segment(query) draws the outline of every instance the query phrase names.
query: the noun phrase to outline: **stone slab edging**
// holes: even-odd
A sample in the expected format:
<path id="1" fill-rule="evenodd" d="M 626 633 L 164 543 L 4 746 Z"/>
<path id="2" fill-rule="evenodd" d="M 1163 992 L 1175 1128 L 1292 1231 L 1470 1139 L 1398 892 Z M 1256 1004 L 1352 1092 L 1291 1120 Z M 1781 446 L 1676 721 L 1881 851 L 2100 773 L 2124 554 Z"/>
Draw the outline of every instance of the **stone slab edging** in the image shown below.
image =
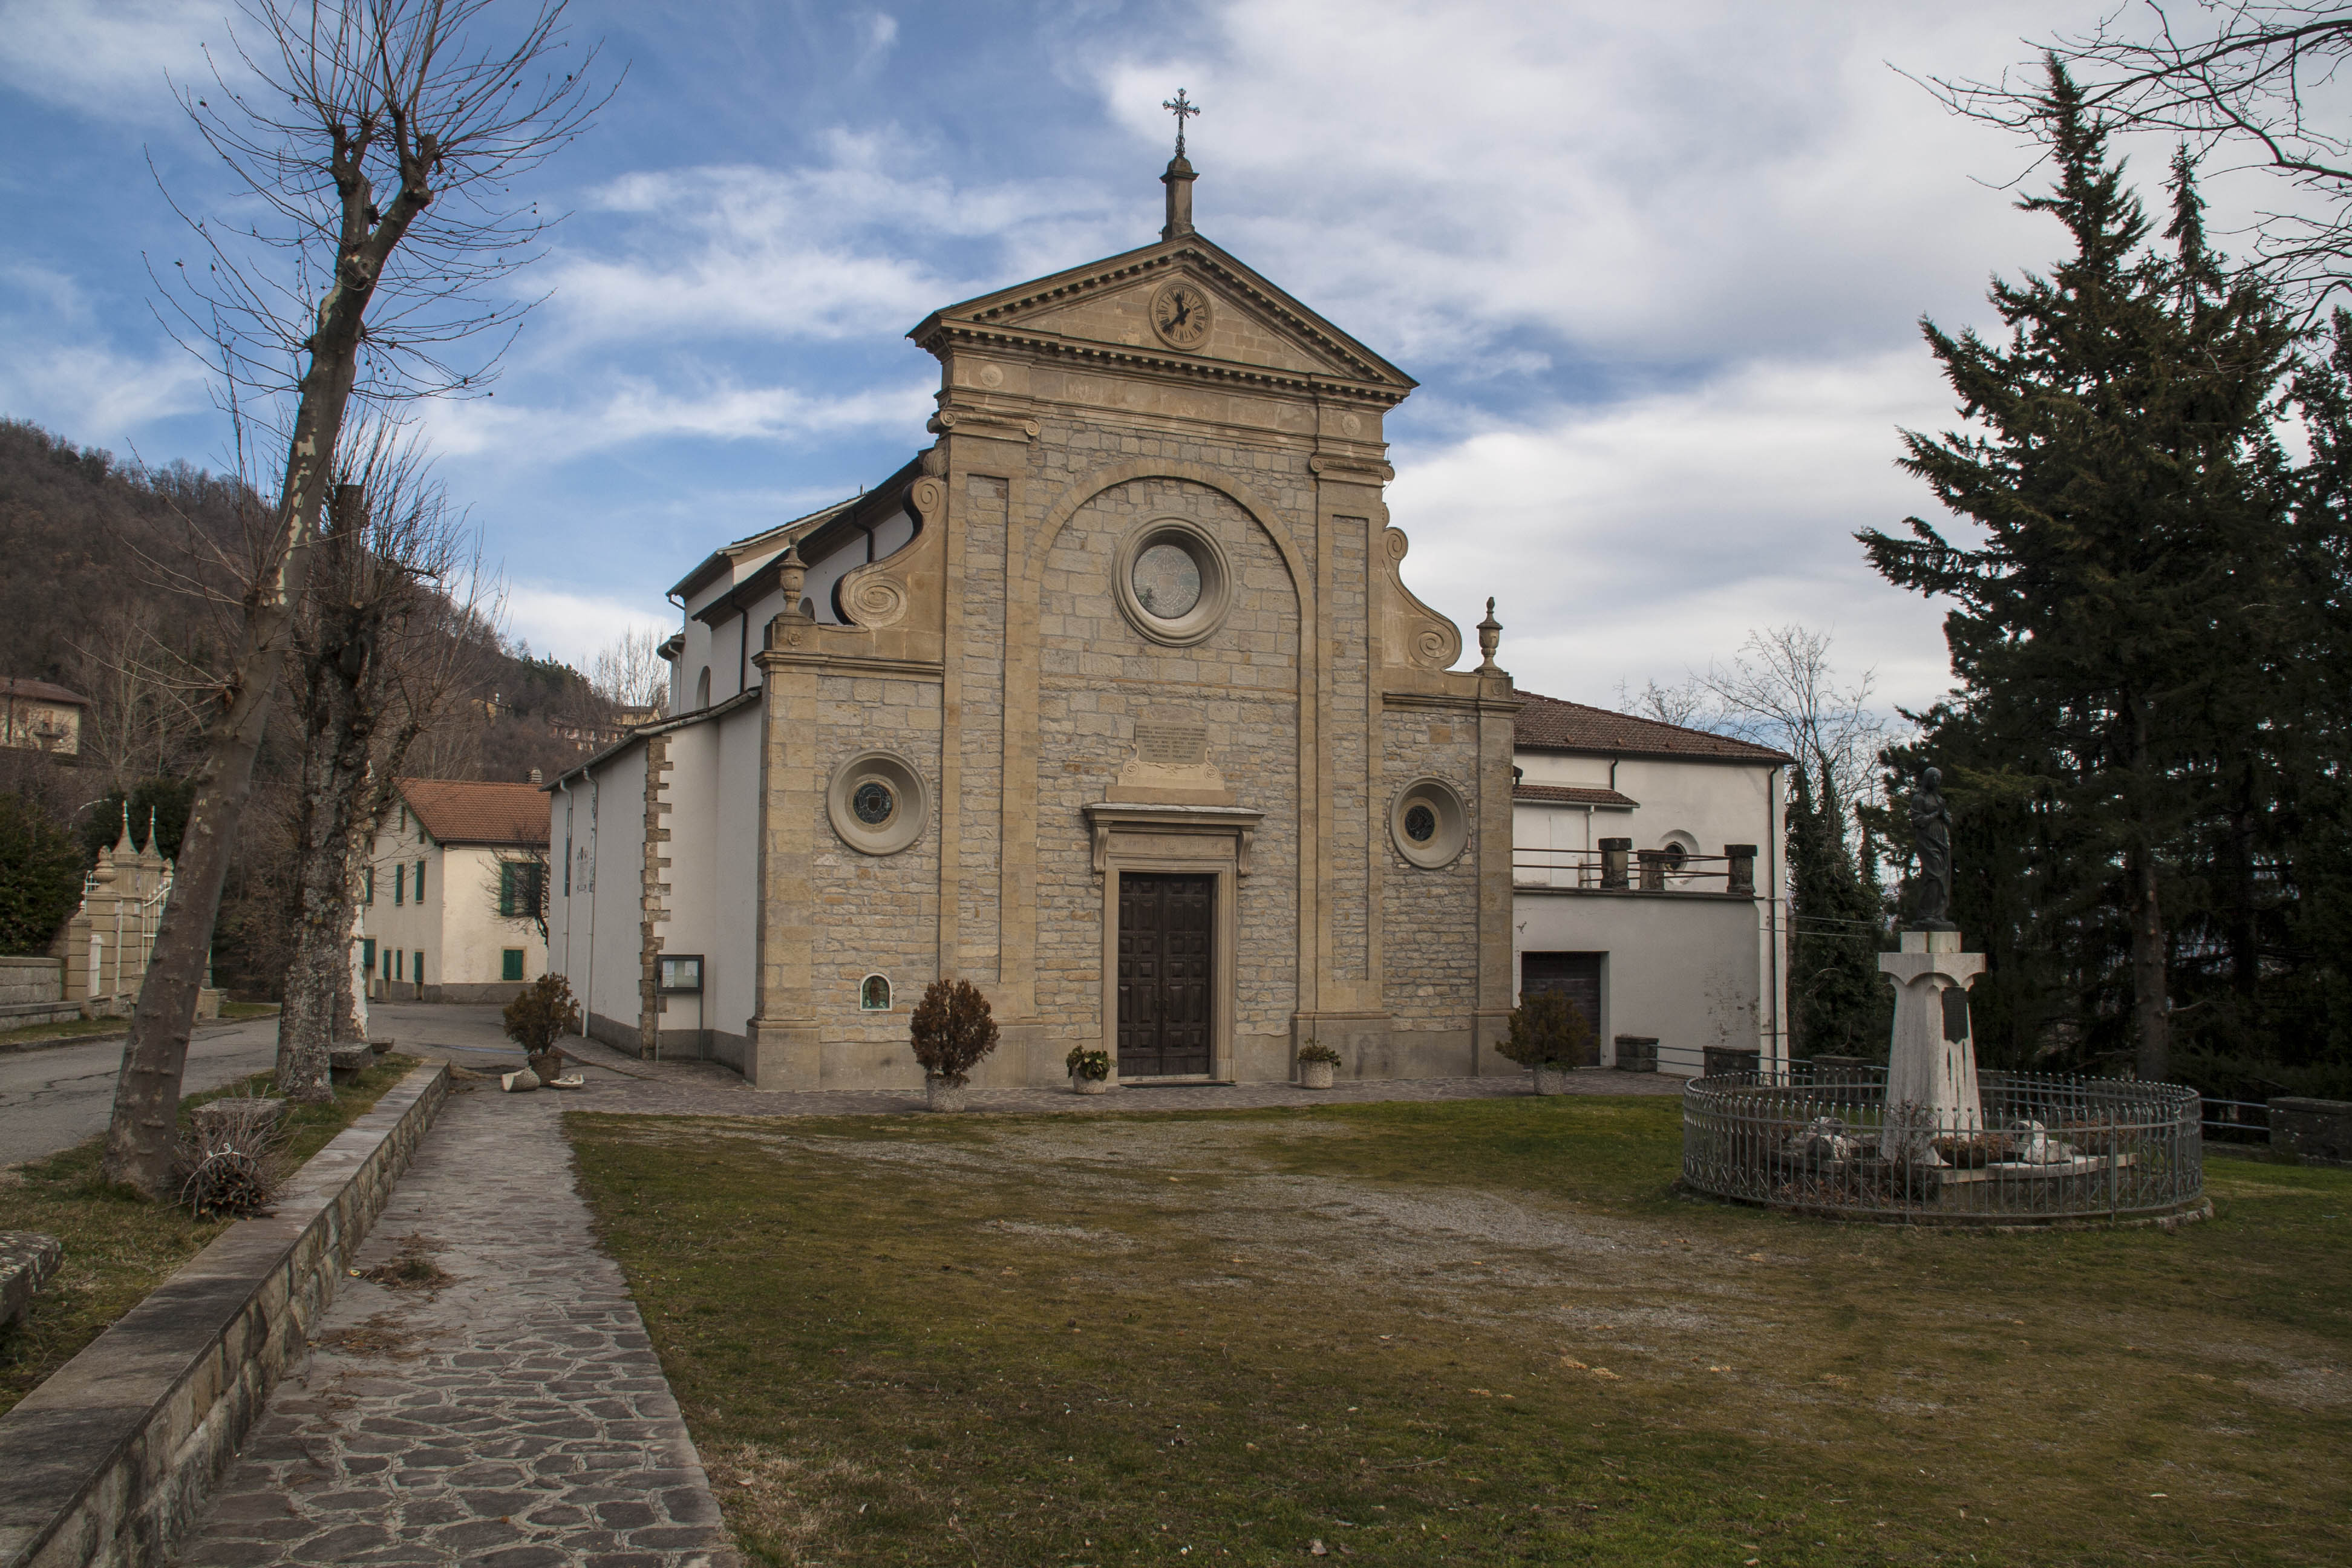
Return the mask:
<path id="1" fill-rule="evenodd" d="M 446 1062 L 415 1068 L 293 1174 L 271 1215 L 237 1222 L 0 1419 L 0 1568 L 143 1568 L 165 1563 L 201 1513 L 279 1377 L 307 1346 L 309 1326 L 317 1320 L 450 1089 Z"/>

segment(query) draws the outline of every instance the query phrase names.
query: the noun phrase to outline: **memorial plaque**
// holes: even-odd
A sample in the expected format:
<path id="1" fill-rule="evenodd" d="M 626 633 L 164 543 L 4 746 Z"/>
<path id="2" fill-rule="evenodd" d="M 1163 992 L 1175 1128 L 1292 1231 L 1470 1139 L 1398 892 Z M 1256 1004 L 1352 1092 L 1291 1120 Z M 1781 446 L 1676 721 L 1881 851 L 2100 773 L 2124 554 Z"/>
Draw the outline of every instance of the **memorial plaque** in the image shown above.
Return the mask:
<path id="1" fill-rule="evenodd" d="M 1136 724 L 1136 747 L 1138 760 L 1148 764 L 1175 767 L 1200 767 L 1207 763 L 1207 732 L 1205 725 L 1140 721 Z"/>

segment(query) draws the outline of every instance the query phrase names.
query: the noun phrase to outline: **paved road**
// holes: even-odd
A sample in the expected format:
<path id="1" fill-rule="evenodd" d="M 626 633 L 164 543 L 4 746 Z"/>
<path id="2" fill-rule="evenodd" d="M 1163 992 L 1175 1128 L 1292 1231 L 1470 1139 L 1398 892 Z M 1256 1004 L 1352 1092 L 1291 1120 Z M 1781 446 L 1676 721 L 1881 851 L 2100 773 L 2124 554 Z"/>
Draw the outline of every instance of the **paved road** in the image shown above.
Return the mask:
<path id="1" fill-rule="evenodd" d="M 109 1118 L 124 1043 L 118 1037 L 0 1054 L 0 1166 L 42 1158 L 104 1131 Z M 371 1023 L 376 1034 L 392 1036 L 404 1048 L 419 1048 L 483 1068 L 520 1066 L 520 1054 L 501 1037 L 495 1007 L 412 1005 L 376 1005 Z M 184 1091 L 197 1092 L 269 1068 L 274 1061 L 278 1024 L 275 1016 L 230 1024 L 200 1026 L 191 1045 Z"/>
<path id="2" fill-rule="evenodd" d="M 304 1568 L 325 1563 L 479 1564 L 491 1568 L 730 1568 L 738 1563 L 701 1465 L 620 1270 L 596 1245 L 558 1121 L 577 1096 L 543 1092 L 512 1098 L 478 1080 L 458 1084 L 354 1261 L 363 1275 L 410 1257 L 427 1259 L 446 1276 L 437 1288 L 389 1289 L 373 1278 L 347 1278 L 318 1326 L 310 1355 L 278 1388 L 179 1562 L 183 1568 Z M 462 1033 L 462 1017 L 437 1032 Z"/>

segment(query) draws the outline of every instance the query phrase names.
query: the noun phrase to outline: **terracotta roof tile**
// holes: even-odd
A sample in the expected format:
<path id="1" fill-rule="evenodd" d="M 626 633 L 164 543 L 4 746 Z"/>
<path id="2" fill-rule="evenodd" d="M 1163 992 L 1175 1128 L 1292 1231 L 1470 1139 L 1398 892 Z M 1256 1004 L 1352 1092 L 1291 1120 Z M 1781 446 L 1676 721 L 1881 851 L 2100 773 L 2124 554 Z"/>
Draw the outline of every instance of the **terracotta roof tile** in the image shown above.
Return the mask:
<path id="1" fill-rule="evenodd" d="M 494 783 L 405 778 L 398 781 L 401 795 L 431 837 L 439 844 L 544 846 L 549 843 L 550 811 L 548 797 L 540 785 L 521 783 Z"/>
<path id="2" fill-rule="evenodd" d="M 58 685 L 35 679 L 0 679 L 0 697 L 14 697 L 26 700 L 88 707 L 91 705 L 89 700 Z"/>
<path id="3" fill-rule="evenodd" d="M 1513 693 L 1525 703 L 1515 719 L 1516 744 L 1522 748 L 1660 757 L 1680 757 L 1785 764 L 1793 760 L 1779 751 L 1734 738 L 1521 691 Z"/>
<path id="4" fill-rule="evenodd" d="M 1638 807 L 1638 802 L 1618 791 L 1601 787 L 1561 785 L 1529 784 L 1522 783 L 1514 785 L 1514 799 L 1534 802 L 1633 809 Z"/>

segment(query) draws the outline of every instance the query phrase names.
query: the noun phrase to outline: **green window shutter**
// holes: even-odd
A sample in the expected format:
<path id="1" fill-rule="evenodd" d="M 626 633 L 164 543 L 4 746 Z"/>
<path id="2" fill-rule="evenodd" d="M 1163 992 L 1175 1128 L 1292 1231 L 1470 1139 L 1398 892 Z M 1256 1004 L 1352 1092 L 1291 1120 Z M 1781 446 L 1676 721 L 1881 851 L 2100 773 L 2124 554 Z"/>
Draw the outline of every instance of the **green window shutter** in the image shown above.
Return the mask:
<path id="1" fill-rule="evenodd" d="M 524 977 L 524 949 L 504 949 L 502 952 L 502 980 L 509 982 L 520 982 Z"/>
<path id="2" fill-rule="evenodd" d="M 415 863 L 415 897 L 419 903 L 423 902 L 425 895 L 425 861 L 421 858 Z"/>
<path id="3" fill-rule="evenodd" d="M 501 862 L 499 868 L 499 912 L 501 917 L 512 918 L 516 913 L 515 866 L 510 862 Z"/>
<path id="4" fill-rule="evenodd" d="M 415 952 L 414 973 L 412 977 L 415 983 L 421 986 L 425 979 L 425 952 L 420 950 Z"/>
<path id="5" fill-rule="evenodd" d="M 373 938 L 365 938 L 362 942 L 362 973 L 373 974 L 377 963 L 377 941 Z"/>
<path id="6" fill-rule="evenodd" d="M 396 864 L 394 869 L 395 873 L 394 903 L 396 907 L 404 904 L 405 900 L 405 865 Z"/>
<path id="7" fill-rule="evenodd" d="M 363 902 L 372 907 L 375 901 L 374 872 L 372 865 L 363 869 Z M 370 942 L 370 950 L 372 953 L 373 944 Z"/>

